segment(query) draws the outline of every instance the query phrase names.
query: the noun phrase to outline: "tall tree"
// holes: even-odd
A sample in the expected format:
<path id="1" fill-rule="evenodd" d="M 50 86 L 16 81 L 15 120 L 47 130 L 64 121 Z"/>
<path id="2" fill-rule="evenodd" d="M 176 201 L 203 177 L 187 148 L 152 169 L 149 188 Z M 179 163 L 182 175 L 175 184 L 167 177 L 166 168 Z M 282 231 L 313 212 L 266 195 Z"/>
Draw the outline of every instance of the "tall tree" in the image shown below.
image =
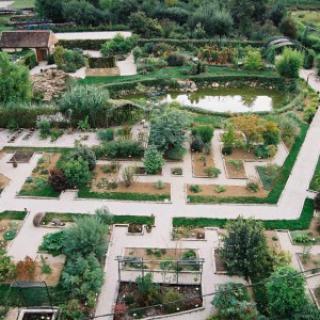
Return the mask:
<path id="1" fill-rule="evenodd" d="M 221 251 L 221 256 L 226 266 L 228 273 L 243 276 L 247 279 L 252 277 L 256 277 L 268 274 L 272 268 L 272 262 L 269 254 L 265 237 L 263 233 L 264 230 L 261 222 L 251 219 L 246 220 L 241 217 L 239 217 L 227 225 L 227 234 L 224 239 Z"/>
<path id="2" fill-rule="evenodd" d="M 36 0 L 35 3 L 35 9 L 39 16 L 52 20 L 54 22 L 62 22 L 64 21 L 63 8 L 63 3 L 67 2 L 64 0 Z"/>

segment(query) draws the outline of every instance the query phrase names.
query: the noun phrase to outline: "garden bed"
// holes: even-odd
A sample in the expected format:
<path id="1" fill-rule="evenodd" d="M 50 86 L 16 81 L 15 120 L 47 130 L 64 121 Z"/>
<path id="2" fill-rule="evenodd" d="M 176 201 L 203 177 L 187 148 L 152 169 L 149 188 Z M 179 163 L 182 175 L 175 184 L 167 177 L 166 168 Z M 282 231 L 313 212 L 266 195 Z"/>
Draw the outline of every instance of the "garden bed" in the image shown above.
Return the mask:
<path id="1" fill-rule="evenodd" d="M 303 270 L 307 270 L 318 269 L 320 264 L 320 254 L 314 254 L 306 253 L 305 255 L 301 254 L 298 254 L 298 257 L 303 268 Z M 313 273 L 319 273 L 320 271 L 320 270 L 317 270 Z"/>
<path id="2" fill-rule="evenodd" d="M 310 184 L 309 189 L 313 191 L 320 192 L 320 158 L 319 158 L 314 174 Z"/>
<path id="3" fill-rule="evenodd" d="M 0 250 L 1 248 L 5 249 L 10 242 L 11 241 L 15 238 L 22 224 L 22 220 L 7 219 L 3 219 L 1 220 L 0 221 Z"/>
<path id="4" fill-rule="evenodd" d="M 212 154 L 206 154 L 202 152 L 192 152 L 192 168 L 193 176 L 198 177 L 209 177 L 208 171 L 209 169 L 214 167 L 214 163 Z"/>
<path id="5" fill-rule="evenodd" d="M 243 148 L 234 148 L 232 154 L 224 156 L 226 161 L 231 160 L 235 160 L 252 161 L 256 161 L 260 159 L 256 157 L 253 150 L 247 150 Z"/>
<path id="6" fill-rule="evenodd" d="M 173 239 L 176 240 L 186 239 L 189 240 L 205 240 L 205 232 L 204 228 L 200 228 L 184 227 L 177 227 L 173 229 Z"/>
<path id="7" fill-rule="evenodd" d="M 163 271 L 164 270 L 169 271 L 176 272 L 177 268 L 181 271 L 200 271 L 200 263 L 198 260 L 198 255 L 195 250 L 187 249 L 169 249 L 147 248 L 126 248 L 124 254 L 126 258 L 126 262 L 124 268 L 128 270 L 135 269 L 139 270 L 143 267 L 144 269 L 156 271 L 155 270 Z"/>
<path id="8" fill-rule="evenodd" d="M 266 198 L 268 194 L 260 185 L 260 189 L 256 192 L 249 191 L 246 186 L 232 186 L 226 185 L 222 186 L 216 185 L 200 185 L 200 192 L 195 193 L 190 190 L 191 186 L 187 184 L 187 191 L 188 189 L 187 195 L 190 203 L 215 203 L 220 201 L 220 200 L 228 202 L 228 201 L 232 203 L 232 198 L 236 197 L 241 199 L 241 197 L 245 199 L 249 197 L 253 197 Z"/>
<path id="9" fill-rule="evenodd" d="M 56 153 L 44 153 L 42 157 L 38 162 L 37 166 L 32 172 L 31 176 L 27 178 L 18 195 L 25 196 L 48 197 L 53 197 L 53 198 L 57 197 L 61 194 L 54 190 L 48 182 L 49 175 L 49 171 L 55 168 L 57 162 L 62 154 Z"/>
<path id="10" fill-rule="evenodd" d="M 225 159 L 224 161 L 226 172 L 227 178 L 232 179 L 246 179 L 247 177 L 244 166 L 244 162 L 241 160 Z"/>
<path id="11" fill-rule="evenodd" d="M 35 152 L 30 151 L 27 151 L 19 150 L 15 152 L 8 162 L 11 163 L 15 163 L 13 162 L 20 163 L 28 163 L 32 157 L 34 153 Z"/>
<path id="12" fill-rule="evenodd" d="M 193 285 L 179 285 L 155 284 L 156 292 L 160 300 L 164 305 L 159 304 L 155 302 L 148 303 L 141 298 L 141 294 L 136 283 L 121 282 L 119 288 L 117 300 L 115 308 L 115 320 L 131 320 L 139 318 L 139 319 L 149 317 L 158 317 L 162 315 L 196 309 L 202 307 L 202 300 L 201 287 Z M 135 312 L 127 312 L 127 308 L 135 308 Z M 153 305 L 149 307 L 148 305 Z"/>
<path id="13" fill-rule="evenodd" d="M 214 256 L 215 270 L 216 273 L 220 273 L 225 274 L 227 271 L 225 267 L 225 265 L 220 255 L 220 250 L 217 248 L 215 248 L 213 254 Z"/>
<path id="14" fill-rule="evenodd" d="M 320 243 L 320 222 L 318 217 L 313 217 L 310 224 L 308 229 L 304 230 L 296 231 L 291 231 L 290 234 L 293 244 L 298 245 L 306 245 L 310 244 L 311 245 Z"/>

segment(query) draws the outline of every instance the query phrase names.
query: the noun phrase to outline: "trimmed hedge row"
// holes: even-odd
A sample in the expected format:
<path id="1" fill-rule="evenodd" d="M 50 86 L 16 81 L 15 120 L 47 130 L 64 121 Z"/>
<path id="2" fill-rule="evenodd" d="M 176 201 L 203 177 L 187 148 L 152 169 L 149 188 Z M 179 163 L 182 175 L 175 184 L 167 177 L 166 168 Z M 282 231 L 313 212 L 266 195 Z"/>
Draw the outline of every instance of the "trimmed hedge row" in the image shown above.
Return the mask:
<path id="1" fill-rule="evenodd" d="M 110 199 L 117 200 L 138 201 L 163 201 L 166 199 L 170 199 L 170 194 L 147 194 L 143 193 L 111 192 L 105 192 L 101 193 L 97 192 L 92 192 L 86 187 L 79 190 L 78 195 L 79 198 L 98 199 Z"/>
<path id="2" fill-rule="evenodd" d="M 2 211 L 4 212 L 0 212 L 0 220 L 6 219 L 15 220 L 24 220 L 25 216 L 26 216 L 26 212 L 24 211 Z"/>
<path id="3" fill-rule="evenodd" d="M 79 48 L 85 50 L 100 50 L 102 45 L 103 44 L 108 40 L 102 39 L 94 39 L 96 40 L 90 39 L 84 39 L 82 40 L 59 40 L 58 45 L 65 47 L 63 48 L 72 49 Z"/>
<path id="4" fill-rule="evenodd" d="M 127 224 L 131 223 L 142 224 L 154 224 L 155 222 L 155 218 L 154 216 L 150 216 L 122 215 L 114 215 L 113 218 L 113 223 L 116 224 Z M 53 219 L 58 219 L 64 222 L 73 222 L 75 218 L 83 216 L 89 214 L 73 213 L 61 213 L 51 212 L 47 212 L 46 211 L 45 216 L 43 221 L 47 223 Z"/>
<path id="5" fill-rule="evenodd" d="M 313 199 L 306 199 L 300 216 L 297 220 L 261 220 L 265 228 L 270 230 L 277 229 L 299 230 L 303 230 L 308 229 L 313 215 L 314 210 Z M 204 218 L 195 218 L 173 217 L 173 227 L 216 227 L 223 228 L 228 221 L 232 221 L 233 219 Z"/>
<path id="6" fill-rule="evenodd" d="M 286 159 L 280 173 L 277 183 L 270 192 L 267 197 L 263 198 L 253 197 L 216 197 L 212 196 L 190 195 L 188 196 L 190 203 L 198 204 L 209 203 L 248 203 L 275 204 L 277 203 L 286 184 L 288 179 L 296 160 L 308 130 L 308 126 L 304 123 L 300 123 L 300 134 L 296 137 L 295 142 L 291 149 L 289 154 Z"/>
<path id="7" fill-rule="evenodd" d="M 92 68 L 111 68 L 115 67 L 115 57 L 101 57 L 97 58 L 93 57 L 90 57 L 88 60 L 89 67 Z"/>

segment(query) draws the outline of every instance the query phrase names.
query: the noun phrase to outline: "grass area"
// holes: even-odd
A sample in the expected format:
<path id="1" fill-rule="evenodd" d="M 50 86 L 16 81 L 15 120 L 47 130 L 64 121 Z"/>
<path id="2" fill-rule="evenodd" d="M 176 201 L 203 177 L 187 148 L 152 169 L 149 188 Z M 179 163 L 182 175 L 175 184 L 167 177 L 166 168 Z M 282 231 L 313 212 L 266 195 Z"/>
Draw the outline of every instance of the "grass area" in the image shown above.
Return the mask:
<path id="1" fill-rule="evenodd" d="M 32 151 L 33 152 L 39 152 L 58 153 L 63 153 L 74 150 L 76 148 L 71 148 L 65 147 L 67 148 L 59 147 L 23 147 L 7 146 L 2 149 L 5 152 L 13 152 L 17 151 L 28 152 Z"/>
<path id="2" fill-rule="evenodd" d="M 8 24 L 10 21 L 10 17 L 12 16 L 0 16 L 0 32 L 5 31 L 11 30 L 13 29 L 11 25 L 10 27 Z"/>
<path id="3" fill-rule="evenodd" d="M 52 188 L 52 186 L 47 183 L 45 185 L 44 183 L 36 187 L 36 186 L 29 190 L 20 190 L 19 194 L 17 195 L 21 196 L 40 197 L 44 197 L 55 198 L 59 197 L 60 193 L 56 191 Z"/>
<path id="4" fill-rule="evenodd" d="M 283 1 L 286 6 L 291 8 L 292 9 L 296 10 L 297 9 L 306 9 L 315 10 L 320 9 L 320 4 L 319 0 L 285 0 Z"/>
<path id="5" fill-rule="evenodd" d="M 265 190 L 269 191 L 272 190 L 273 187 L 277 181 L 281 168 L 277 166 L 257 166 L 256 169 L 258 173 L 262 183 Z"/>
<path id="6" fill-rule="evenodd" d="M 164 201 L 165 199 L 169 199 L 170 201 L 170 194 L 147 194 L 143 193 L 117 192 L 92 192 L 86 187 L 79 190 L 78 195 L 79 198 L 100 199 L 126 200 L 129 201 Z"/>
<path id="7" fill-rule="evenodd" d="M 319 158 L 314 174 L 310 184 L 309 189 L 315 191 L 320 192 L 320 158 Z"/>
<path id="8" fill-rule="evenodd" d="M 17 220 L 24 220 L 25 216 L 26 216 L 26 212 L 24 211 L 2 211 L 4 212 L 0 212 L 0 220 L 6 219 Z"/>
<path id="9" fill-rule="evenodd" d="M 35 0 L 14 0 L 14 4 L 11 6 L 17 9 L 26 8 L 30 8 L 35 6 Z"/>
<path id="10" fill-rule="evenodd" d="M 191 76 L 186 72 L 191 68 L 187 66 L 181 67 L 169 67 L 163 68 L 154 72 L 149 73 L 145 75 L 121 76 L 95 77 L 86 77 L 85 79 L 79 80 L 80 83 L 85 84 L 93 85 L 102 84 L 100 85 L 127 83 L 141 81 L 154 80 L 158 79 L 199 78 L 211 76 L 222 77 L 222 78 L 230 76 L 233 77 L 241 76 L 244 77 L 278 77 L 276 73 L 272 70 L 258 71 L 251 71 L 227 67 L 213 66 L 208 66 L 208 71 L 198 76 Z"/>
<path id="11" fill-rule="evenodd" d="M 308 229 L 313 215 L 314 210 L 313 199 L 306 199 L 300 216 L 297 220 L 263 220 L 262 222 L 265 228 L 270 230 L 275 229 L 301 230 Z M 228 221 L 233 221 L 228 219 L 206 218 L 193 218 L 173 217 L 173 227 L 191 227 L 195 228 L 202 227 L 218 227 L 223 228 Z"/>
<path id="12" fill-rule="evenodd" d="M 131 223 L 142 224 L 154 224 L 155 220 L 154 216 L 147 216 L 125 215 L 114 215 L 113 218 L 113 223 L 118 224 L 127 224 Z M 43 222 L 48 223 L 54 219 L 58 219 L 62 221 L 63 222 L 73 222 L 75 218 L 80 217 L 85 215 L 87 214 L 75 213 L 63 213 L 51 212 L 47 212 L 45 215 Z"/>
<path id="13" fill-rule="evenodd" d="M 263 198 L 255 197 L 254 195 L 251 197 L 216 197 L 212 196 L 190 195 L 188 196 L 189 202 L 194 204 L 201 203 L 264 203 L 273 204 L 277 203 L 286 184 L 288 179 L 296 160 L 308 130 L 308 125 L 301 122 L 300 125 L 300 134 L 296 137 L 295 142 L 291 149 L 289 154 L 286 159 L 281 169 L 277 178 L 277 182 L 274 186 L 270 192 L 267 197 Z"/>
<path id="14" fill-rule="evenodd" d="M 299 10 L 292 12 L 292 14 L 293 18 L 299 22 L 300 22 L 305 25 L 309 25 L 313 26 L 317 28 L 320 27 L 320 11 L 308 10 Z M 319 9 L 320 7 L 320 2 L 319 4 Z"/>

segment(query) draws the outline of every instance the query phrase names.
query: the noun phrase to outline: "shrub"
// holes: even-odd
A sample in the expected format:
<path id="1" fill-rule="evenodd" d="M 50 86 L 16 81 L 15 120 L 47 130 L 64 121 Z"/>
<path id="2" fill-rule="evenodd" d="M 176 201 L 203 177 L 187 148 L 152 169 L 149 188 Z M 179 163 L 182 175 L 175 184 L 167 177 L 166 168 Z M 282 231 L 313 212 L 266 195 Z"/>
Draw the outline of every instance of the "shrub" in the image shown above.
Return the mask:
<path id="1" fill-rule="evenodd" d="M 94 169 L 96 165 L 96 157 L 94 151 L 90 149 L 90 148 L 86 146 L 80 145 L 72 152 L 70 154 L 68 157 L 69 159 L 78 160 L 81 158 L 82 159 L 88 163 L 89 169 L 90 171 L 94 170 Z"/>
<path id="2" fill-rule="evenodd" d="M 220 169 L 213 167 L 207 167 L 209 168 L 205 168 L 205 170 L 204 170 L 207 176 L 210 177 L 214 177 L 214 178 L 218 177 L 221 172 Z"/>
<path id="3" fill-rule="evenodd" d="M 162 298 L 162 302 L 164 305 L 165 311 L 169 313 L 173 313 L 178 311 L 177 310 L 181 309 L 182 305 L 183 295 L 179 292 L 174 289 L 169 289 L 167 290 L 166 290 Z"/>
<path id="4" fill-rule="evenodd" d="M 320 211 L 320 193 L 317 193 L 317 194 L 314 199 L 314 209 L 318 211 Z"/>
<path id="5" fill-rule="evenodd" d="M 27 281 L 33 280 L 34 278 L 36 266 L 36 264 L 34 260 L 28 256 L 23 260 L 19 261 L 16 266 L 16 271 L 17 279 Z"/>
<path id="6" fill-rule="evenodd" d="M 171 149 L 166 151 L 165 153 L 165 157 L 169 160 L 175 161 L 179 161 L 182 160 L 186 152 L 185 148 L 184 148 L 180 146 L 175 146 L 175 147 Z"/>
<path id="7" fill-rule="evenodd" d="M 289 48 L 285 48 L 282 54 L 276 63 L 276 68 L 278 72 L 282 77 L 295 79 L 299 77 L 299 71 L 301 67 L 303 62 L 303 58 L 300 52 Z"/>
<path id="8" fill-rule="evenodd" d="M 112 56 L 120 54 L 126 54 L 128 53 L 135 47 L 137 38 L 133 36 L 126 38 L 121 35 L 122 34 L 118 34 L 111 40 L 109 40 L 102 45 L 101 50 L 102 55 L 106 57 Z"/>
<path id="9" fill-rule="evenodd" d="M 186 60 L 184 55 L 177 53 L 170 53 L 166 59 L 167 60 L 168 66 L 182 66 L 184 65 Z"/>
<path id="10" fill-rule="evenodd" d="M 149 145 L 147 149 L 144 154 L 144 158 L 143 161 L 146 173 L 149 174 L 156 174 L 162 171 L 162 166 L 163 166 L 165 162 L 164 162 L 162 154 L 160 153 L 154 145 Z"/>
<path id="11" fill-rule="evenodd" d="M 135 176 L 134 171 L 132 167 L 125 167 L 122 173 L 122 178 L 124 183 L 126 187 L 130 187 L 133 183 L 135 180 Z"/>
<path id="12" fill-rule="evenodd" d="M 213 128 L 210 126 L 198 126 L 194 128 L 193 128 L 192 132 L 193 136 L 199 136 L 203 142 L 204 143 L 210 143 L 212 139 L 213 135 Z"/>
<path id="13" fill-rule="evenodd" d="M 280 27 L 280 30 L 284 35 L 294 39 L 297 37 L 297 28 L 294 20 L 290 17 L 285 17 L 280 24 L 279 29 Z"/>
<path id="14" fill-rule="evenodd" d="M 163 181 L 159 180 L 154 184 L 156 185 L 154 185 L 156 189 L 160 189 L 158 190 L 164 189 L 165 185 Z"/>
<path id="15" fill-rule="evenodd" d="M 58 231 L 60 232 L 50 233 L 44 236 L 43 240 L 39 248 L 39 250 L 46 252 L 55 256 L 62 254 L 63 252 L 64 245 L 65 235 L 64 231 Z"/>
<path id="16" fill-rule="evenodd" d="M 60 192 L 65 191 L 68 187 L 68 183 L 67 179 L 62 170 L 55 168 L 49 171 L 48 183 L 50 184 L 55 191 Z"/>
<path id="17" fill-rule="evenodd" d="M 50 134 L 51 126 L 50 122 L 47 120 L 42 120 L 37 122 L 37 128 L 38 128 L 40 132 L 40 136 L 42 139 L 46 139 Z"/>
<path id="18" fill-rule="evenodd" d="M 304 58 L 303 67 L 306 69 L 311 69 L 313 67 L 316 55 L 315 51 L 312 49 L 308 49 L 305 51 Z"/>
<path id="19" fill-rule="evenodd" d="M 60 46 L 58 46 L 55 50 L 54 54 L 53 55 L 55 64 L 57 64 L 58 68 L 61 69 L 66 72 L 72 73 L 79 69 L 80 68 L 86 65 L 86 60 L 81 50 L 77 49 L 72 50 L 66 49 Z"/>
<path id="20" fill-rule="evenodd" d="M 102 130 L 99 130 L 97 134 L 99 139 L 104 142 L 108 142 L 113 140 L 114 138 L 114 133 L 113 129 L 106 129 Z"/>
<path id="21" fill-rule="evenodd" d="M 248 181 L 247 185 L 246 186 L 247 189 L 252 192 L 255 193 L 259 191 L 259 184 L 253 181 Z"/>
<path id="22" fill-rule="evenodd" d="M 226 188 L 225 187 L 221 185 L 217 185 L 214 190 L 218 193 L 221 193 L 226 191 Z"/>
<path id="23" fill-rule="evenodd" d="M 71 159 L 63 163 L 62 167 L 61 168 L 67 180 L 68 185 L 72 188 L 79 188 L 87 184 L 90 179 L 91 175 L 89 168 L 88 162 L 81 158 L 80 158 L 76 160 Z"/>
<path id="24" fill-rule="evenodd" d="M 191 185 L 189 188 L 192 193 L 198 193 L 202 191 L 201 187 L 198 185 Z"/>
<path id="25" fill-rule="evenodd" d="M 264 65 L 262 57 L 260 50 L 251 48 L 247 51 L 244 62 L 244 67 L 248 70 L 260 70 L 262 69 Z"/>
<path id="26" fill-rule="evenodd" d="M 35 227 L 39 227 L 40 226 L 42 222 L 44 217 L 44 213 L 40 212 L 36 214 L 33 219 L 33 224 Z"/>
<path id="27" fill-rule="evenodd" d="M 226 156 L 229 155 L 231 155 L 233 151 L 233 147 L 230 145 L 226 145 L 222 147 L 222 154 Z"/>
<path id="28" fill-rule="evenodd" d="M 131 140 L 121 140 L 119 141 L 114 141 L 107 143 L 102 146 L 101 153 L 107 157 L 108 158 L 114 159 L 118 158 L 120 159 L 135 158 L 141 158 L 143 155 L 144 150 L 142 146 L 139 142 Z"/>
<path id="29" fill-rule="evenodd" d="M 203 150 L 204 144 L 202 140 L 200 139 L 202 138 L 197 137 L 195 138 L 194 138 L 191 144 L 191 150 L 194 152 L 201 152 Z"/>
<path id="30" fill-rule="evenodd" d="M 14 279 L 14 278 L 16 274 L 16 267 L 14 263 L 11 258 L 12 257 L 7 256 L 4 252 L 0 251 L 0 282 L 4 282 L 5 281 Z"/>

